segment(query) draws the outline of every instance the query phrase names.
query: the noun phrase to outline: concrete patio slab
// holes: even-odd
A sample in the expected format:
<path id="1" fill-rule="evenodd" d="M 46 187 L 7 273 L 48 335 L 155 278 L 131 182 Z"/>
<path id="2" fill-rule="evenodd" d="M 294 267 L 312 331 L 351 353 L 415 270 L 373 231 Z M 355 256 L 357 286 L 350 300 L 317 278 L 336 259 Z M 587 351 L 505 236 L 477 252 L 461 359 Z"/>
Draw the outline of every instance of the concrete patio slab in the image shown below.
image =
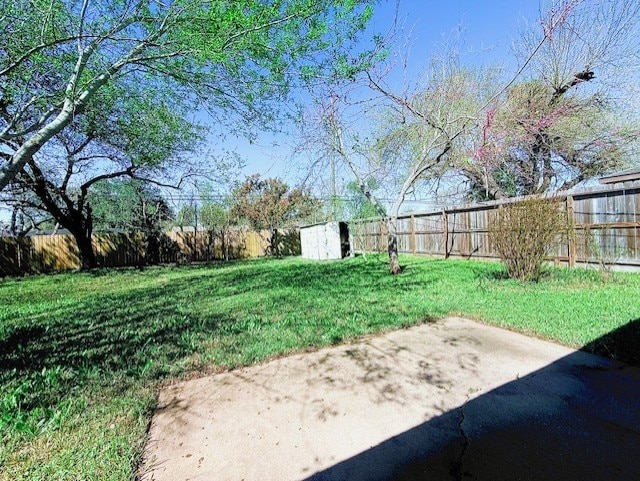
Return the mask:
<path id="1" fill-rule="evenodd" d="M 640 480 L 640 369 L 505 330 L 458 318 L 448 319 L 365 339 L 356 343 L 275 360 L 264 364 L 171 385 L 161 392 L 140 474 L 143 481 L 208 480 L 493 480 Z"/>

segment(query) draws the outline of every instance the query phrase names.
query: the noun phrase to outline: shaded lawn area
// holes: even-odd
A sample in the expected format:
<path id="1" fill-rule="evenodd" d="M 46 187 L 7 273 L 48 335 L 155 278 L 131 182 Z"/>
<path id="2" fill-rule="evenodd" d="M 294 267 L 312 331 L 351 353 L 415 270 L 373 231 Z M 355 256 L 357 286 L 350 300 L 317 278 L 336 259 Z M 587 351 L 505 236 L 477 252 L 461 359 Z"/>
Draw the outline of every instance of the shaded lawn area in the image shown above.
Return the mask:
<path id="1" fill-rule="evenodd" d="M 633 361 L 640 338 L 637 332 L 624 331 L 624 326 L 640 318 L 640 274 L 619 274 L 605 283 L 595 271 L 554 269 L 538 284 L 524 284 L 504 279 L 500 264 L 403 257 L 404 272 L 399 276 L 388 276 L 385 257 L 370 256 L 342 261 L 319 263 L 298 259 L 245 261 L 218 265 L 113 270 L 0 280 L 0 480 L 19 479 L 132 480 L 154 403 L 154 390 L 158 383 L 193 372 L 206 372 L 254 363 L 292 351 L 333 344 L 367 334 L 416 324 L 455 314 L 514 329 L 576 347 L 586 346 L 600 353 Z M 633 348 L 625 351 L 615 339 L 595 345 L 590 342 L 617 329 Z"/>

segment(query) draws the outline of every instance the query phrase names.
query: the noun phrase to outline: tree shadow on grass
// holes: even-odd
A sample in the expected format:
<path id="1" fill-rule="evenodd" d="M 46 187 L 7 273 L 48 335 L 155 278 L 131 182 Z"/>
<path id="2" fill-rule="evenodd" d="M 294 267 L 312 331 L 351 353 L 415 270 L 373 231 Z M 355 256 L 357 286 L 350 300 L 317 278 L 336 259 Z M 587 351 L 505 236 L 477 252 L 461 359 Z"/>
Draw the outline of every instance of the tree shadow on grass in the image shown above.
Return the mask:
<path id="1" fill-rule="evenodd" d="M 444 266 L 437 261 L 431 262 L 426 270 L 421 265 L 407 264 L 402 274 L 395 276 L 389 275 L 386 263 L 382 263 L 375 259 L 363 260 L 359 258 L 330 261 L 309 261 L 291 262 L 283 261 L 282 265 L 277 265 L 277 270 L 264 269 L 263 262 L 274 262 L 258 260 L 245 263 L 240 269 L 226 271 L 219 274 L 223 285 L 236 285 L 242 288 L 249 286 L 256 289 L 262 288 L 269 289 L 276 287 L 304 289 L 331 295 L 358 295 L 359 293 L 395 287 L 399 290 L 405 290 L 427 285 L 434 282 L 440 275 Z M 343 279 L 349 279 L 350 283 L 346 284 Z"/>
<path id="2" fill-rule="evenodd" d="M 71 294 L 46 310 L 25 316 L 14 315 L 13 319 L 5 321 L 0 339 L 0 382 L 17 381 L 40 373 L 45 369 L 68 369 L 74 371 L 70 384 L 84 371 L 100 372 L 108 378 L 121 377 L 135 379 L 154 375 L 161 376 L 172 364 L 197 352 L 201 340 L 209 340 L 218 335 L 241 334 L 244 328 L 234 315 L 213 309 L 204 312 L 196 307 L 198 301 L 266 291 L 279 286 L 299 287 L 337 293 L 335 283 L 329 277 L 341 275 L 354 267 L 345 265 L 320 267 L 315 276 L 310 276 L 306 264 L 281 264 L 276 272 L 264 268 L 265 260 L 224 264 L 229 269 L 217 269 L 218 265 L 184 266 L 177 268 L 152 268 L 140 274 L 134 269 L 116 271 L 118 282 L 132 284 L 116 292 L 99 292 L 76 299 Z M 139 287 L 139 276 L 155 279 L 159 275 L 167 276 L 167 282 L 153 287 Z M 375 288 L 376 266 L 365 263 L 357 266 L 363 276 L 375 279 L 367 289 Z M 74 275 L 98 279 L 114 274 L 113 270 L 102 269 Z M 288 300 L 283 297 L 278 301 L 281 305 Z"/>
<path id="3" fill-rule="evenodd" d="M 151 268 L 140 273 L 133 269 L 115 271 L 119 285 L 116 290 L 97 291 L 77 297 L 71 294 L 53 305 L 25 316 L 16 314 L 5 322 L 0 338 L 0 385 L 12 390 L 21 387 L 21 408 L 28 409 L 43 405 L 51 406 L 83 386 L 88 379 L 97 377 L 102 384 L 135 383 L 142 379 L 155 379 L 177 373 L 215 339 L 227 339 L 224 349 L 242 356 L 242 346 L 234 344 L 234 339 L 250 335 L 251 322 L 271 322 L 271 318 L 289 315 L 288 305 L 295 301 L 300 316 L 309 309 L 339 306 L 335 311 L 338 321 L 348 321 L 353 312 L 374 313 L 384 325 L 393 325 L 396 315 L 384 306 L 372 300 L 364 301 L 360 310 L 355 309 L 354 295 L 365 297 L 393 285 L 403 290 L 423 288 L 426 279 L 418 281 L 409 276 L 393 278 L 376 262 L 342 262 L 314 264 L 314 270 L 305 262 L 274 263 L 271 259 L 225 264 L 226 269 L 217 269 L 218 265 L 184 266 L 177 268 Z M 336 343 L 352 331 L 336 332 L 334 324 L 310 315 L 295 321 L 296 335 L 305 337 L 305 329 L 320 338 L 323 332 Z M 250 296 L 266 292 L 272 306 L 265 306 L 252 301 L 244 307 L 240 299 L 235 312 L 209 304 L 210 300 L 223 300 L 237 296 Z M 96 280 L 114 274 L 113 269 L 74 274 Z M 298 289 L 306 292 L 300 301 L 289 299 Z M 149 284 L 143 279 L 153 279 L 154 287 L 140 287 Z M 354 279 L 346 288 L 342 277 Z M 55 372 L 61 373 L 52 381 L 47 377 Z M 167 279 L 160 285 L 156 280 L 159 275 Z M 276 267 L 265 270 L 265 263 Z M 247 322 L 247 312 L 254 317 Z M 274 292 L 283 287 L 290 290 Z"/>
<path id="4" fill-rule="evenodd" d="M 143 379 L 160 378 L 177 369 L 176 363 L 185 362 L 198 351 L 200 341 L 211 337 L 235 321 L 232 317 L 215 313 L 203 314 L 189 311 L 187 301 L 179 292 L 186 287 L 183 282 L 177 282 L 160 290 L 156 288 L 142 289 L 138 288 L 115 294 L 101 294 L 59 306 L 5 328 L 6 335 L 0 338 L 0 385 L 20 393 L 20 409 L 27 410 L 42 406 L 54 406 L 67 396 L 73 394 L 76 388 L 82 388 L 89 378 L 97 378 L 102 385 L 110 385 L 115 382 L 125 386 Z"/>
<path id="5" fill-rule="evenodd" d="M 490 271 L 484 270 L 477 270 L 477 276 L 478 280 L 491 281 L 506 281 L 511 279 L 506 270 L 494 270 Z"/>

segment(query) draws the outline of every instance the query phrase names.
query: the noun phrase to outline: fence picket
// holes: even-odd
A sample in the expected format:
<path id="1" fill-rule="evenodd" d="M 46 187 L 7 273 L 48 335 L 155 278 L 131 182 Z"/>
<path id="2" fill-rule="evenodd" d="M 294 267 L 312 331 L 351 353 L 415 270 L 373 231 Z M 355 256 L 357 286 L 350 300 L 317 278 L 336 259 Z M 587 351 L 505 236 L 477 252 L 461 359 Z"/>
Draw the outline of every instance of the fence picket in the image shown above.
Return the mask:
<path id="1" fill-rule="evenodd" d="M 0 237 L 0 275 L 16 275 L 76 269 L 81 266 L 75 241 L 71 235 L 60 234 L 23 237 Z M 224 256 L 221 239 L 209 232 L 171 232 L 158 239 L 158 263 L 174 263 L 182 260 L 192 262 L 222 260 Z M 145 261 L 145 248 L 148 244 L 142 233 L 106 233 L 93 235 L 92 239 L 97 260 L 100 267 L 120 267 L 142 265 Z M 233 259 L 265 256 L 267 253 L 269 242 L 269 232 L 233 231 L 226 233 L 229 257 Z M 299 239 L 296 244 L 295 236 L 282 236 L 283 239 L 288 239 L 291 244 L 283 247 L 290 253 L 299 252 Z"/>
<path id="2" fill-rule="evenodd" d="M 609 263 L 633 269 L 640 269 L 640 180 L 624 184 L 570 193 L 560 193 L 552 197 L 563 203 L 574 234 L 569 236 L 569 240 L 552 248 L 552 260 L 572 266 L 577 264 L 598 263 L 604 259 Z M 436 256 L 493 259 L 499 259 L 489 242 L 490 214 L 499 206 L 525 199 L 521 198 L 447 208 L 440 211 L 407 214 L 399 217 L 398 226 L 407 219 L 417 228 L 398 230 L 400 252 Z M 379 219 L 352 222 L 356 235 L 354 252 L 373 251 L 383 251 L 377 247 L 383 245 L 381 223 Z"/>

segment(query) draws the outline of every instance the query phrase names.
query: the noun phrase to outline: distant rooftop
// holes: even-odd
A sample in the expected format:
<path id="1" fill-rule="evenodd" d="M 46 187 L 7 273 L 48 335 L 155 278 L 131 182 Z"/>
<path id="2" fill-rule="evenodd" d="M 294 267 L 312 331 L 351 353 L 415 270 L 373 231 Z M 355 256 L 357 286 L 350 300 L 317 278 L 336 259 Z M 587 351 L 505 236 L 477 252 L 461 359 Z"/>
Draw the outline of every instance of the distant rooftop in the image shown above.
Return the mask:
<path id="1" fill-rule="evenodd" d="M 599 179 L 600 183 L 605 184 L 610 184 L 631 181 L 640 180 L 640 166 L 636 166 L 631 168 L 620 171 L 604 176 Z"/>

